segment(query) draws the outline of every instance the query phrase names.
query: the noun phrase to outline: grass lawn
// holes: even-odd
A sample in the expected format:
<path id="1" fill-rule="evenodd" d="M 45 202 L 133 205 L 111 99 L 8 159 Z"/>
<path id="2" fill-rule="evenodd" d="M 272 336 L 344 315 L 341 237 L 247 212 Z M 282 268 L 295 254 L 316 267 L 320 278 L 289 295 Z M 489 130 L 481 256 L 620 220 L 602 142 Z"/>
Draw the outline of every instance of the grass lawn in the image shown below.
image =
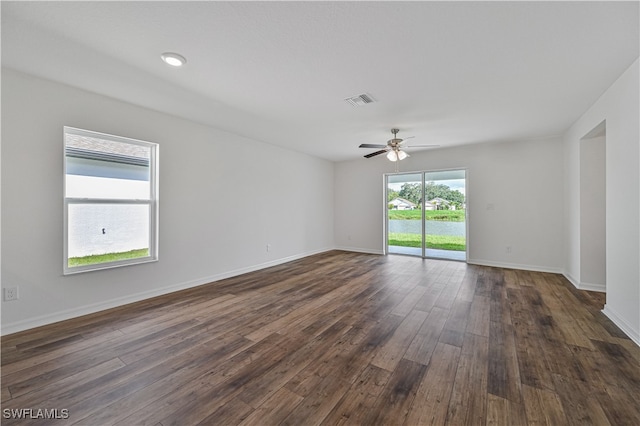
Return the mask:
<path id="1" fill-rule="evenodd" d="M 125 252 L 101 254 L 102 255 L 92 255 L 81 257 L 68 258 L 68 266 L 71 267 L 79 266 L 102 263 L 145 257 L 149 255 L 149 249 L 145 248 L 146 249 L 138 249 Z"/>
<path id="2" fill-rule="evenodd" d="M 457 222 L 465 222 L 465 210 L 427 210 L 425 213 L 425 220 L 433 220 Z M 418 209 L 414 210 L 389 210 L 388 215 L 390 220 L 421 220 L 421 215 L 422 211 Z"/>
<path id="3" fill-rule="evenodd" d="M 457 251 L 466 251 L 466 244 L 465 237 L 461 236 L 431 235 L 426 235 L 426 247 L 430 249 L 437 249 Z M 419 234 L 397 233 L 389 233 L 389 245 L 405 247 L 421 247 L 421 237 Z"/>

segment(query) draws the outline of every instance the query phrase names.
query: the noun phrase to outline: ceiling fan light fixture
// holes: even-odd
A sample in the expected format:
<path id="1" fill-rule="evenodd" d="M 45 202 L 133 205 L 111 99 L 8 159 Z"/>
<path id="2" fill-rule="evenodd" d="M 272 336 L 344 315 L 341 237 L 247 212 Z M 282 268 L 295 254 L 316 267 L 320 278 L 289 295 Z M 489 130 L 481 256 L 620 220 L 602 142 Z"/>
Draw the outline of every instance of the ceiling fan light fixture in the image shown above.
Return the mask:
<path id="1" fill-rule="evenodd" d="M 403 160 L 408 157 L 407 153 L 399 149 L 395 150 L 390 150 L 386 155 L 389 160 L 393 162 L 399 161 Z"/>
<path id="2" fill-rule="evenodd" d="M 186 60 L 183 56 L 176 53 L 168 52 L 166 52 L 161 55 L 162 60 L 167 64 L 174 67 L 179 67 L 183 66 L 186 62 Z"/>

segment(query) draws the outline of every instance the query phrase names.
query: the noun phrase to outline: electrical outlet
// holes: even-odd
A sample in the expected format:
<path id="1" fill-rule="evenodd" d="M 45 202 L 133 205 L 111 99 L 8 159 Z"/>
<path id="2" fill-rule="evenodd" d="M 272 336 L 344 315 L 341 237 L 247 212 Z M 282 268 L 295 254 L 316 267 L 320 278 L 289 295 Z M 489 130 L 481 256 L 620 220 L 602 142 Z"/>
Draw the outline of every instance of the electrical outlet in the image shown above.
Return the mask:
<path id="1" fill-rule="evenodd" d="M 7 287 L 9 288 L 4 288 L 4 301 L 11 301 L 18 300 L 18 287 Z"/>
<path id="2" fill-rule="evenodd" d="M 269 252 L 270 252 L 271 248 L 271 244 L 267 244 L 266 247 L 266 251 Z"/>
<path id="3" fill-rule="evenodd" d="M 506 246 L 505 250 L 507 254 L 511 254 L 512 252 L 512 247 L 510 246 Z"/>

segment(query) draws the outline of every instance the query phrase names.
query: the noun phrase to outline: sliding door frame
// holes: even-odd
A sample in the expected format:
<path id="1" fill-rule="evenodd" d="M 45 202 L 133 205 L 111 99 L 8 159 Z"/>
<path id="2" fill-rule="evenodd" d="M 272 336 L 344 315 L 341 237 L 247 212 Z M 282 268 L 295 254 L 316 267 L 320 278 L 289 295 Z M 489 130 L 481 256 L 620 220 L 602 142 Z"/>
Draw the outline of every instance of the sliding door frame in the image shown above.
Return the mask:
<path id="1" fill-rule="evenodd" d="M 394 176 L 410 175 L 421 174 L 421 183 L 423 207 L 421 210 L 421 223 L 422 237 L 421 258 L 425 259 L 430 258 L 440 259 L 436 257 L 430 257 L 426 255 L 426 216 L 424 206 L 426 195 L 426 175 L 430 173 L 464 171 L 465 193 L 465 263 L 469 257 L 469 234 L 468 213 L 469 205 L 466 192 L 468 185 L 468 170 L 464 167 L 406 172 L 395 172 L 383 174 L 383 198 L 384 222 L 383 227 L 384 243 L 384 247 L 383 251 L 384 255 L 392 254 L 389 251 L 389 230 L 388 187 L 389 181 L 389 177 Z"/>

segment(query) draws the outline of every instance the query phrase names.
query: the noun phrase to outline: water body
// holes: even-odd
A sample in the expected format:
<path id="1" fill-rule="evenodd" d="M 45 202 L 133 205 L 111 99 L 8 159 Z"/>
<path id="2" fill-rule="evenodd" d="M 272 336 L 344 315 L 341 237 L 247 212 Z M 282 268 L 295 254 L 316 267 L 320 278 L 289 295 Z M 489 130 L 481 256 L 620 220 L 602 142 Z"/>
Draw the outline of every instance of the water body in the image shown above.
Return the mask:
<path id="1" fill-rule="evenodd" d="M 104 205 L 70 204 L 69 208 L 68 257 L 77 257 L 98 254 L 122 252 L 149 247 L 149 207 L 145 205 Z"/>
<path id="2" fill-rule="evenodd" d="M 466 222 L 456 222 L 434 221 L 425 221 L 426 230 L 426 234 L 435 235 L 466 236 Z M 389 225 L 388 226 L 389 232 L 396 233 L 401 233 L 422 234 L 421 220 L 389 220 Z"/>

